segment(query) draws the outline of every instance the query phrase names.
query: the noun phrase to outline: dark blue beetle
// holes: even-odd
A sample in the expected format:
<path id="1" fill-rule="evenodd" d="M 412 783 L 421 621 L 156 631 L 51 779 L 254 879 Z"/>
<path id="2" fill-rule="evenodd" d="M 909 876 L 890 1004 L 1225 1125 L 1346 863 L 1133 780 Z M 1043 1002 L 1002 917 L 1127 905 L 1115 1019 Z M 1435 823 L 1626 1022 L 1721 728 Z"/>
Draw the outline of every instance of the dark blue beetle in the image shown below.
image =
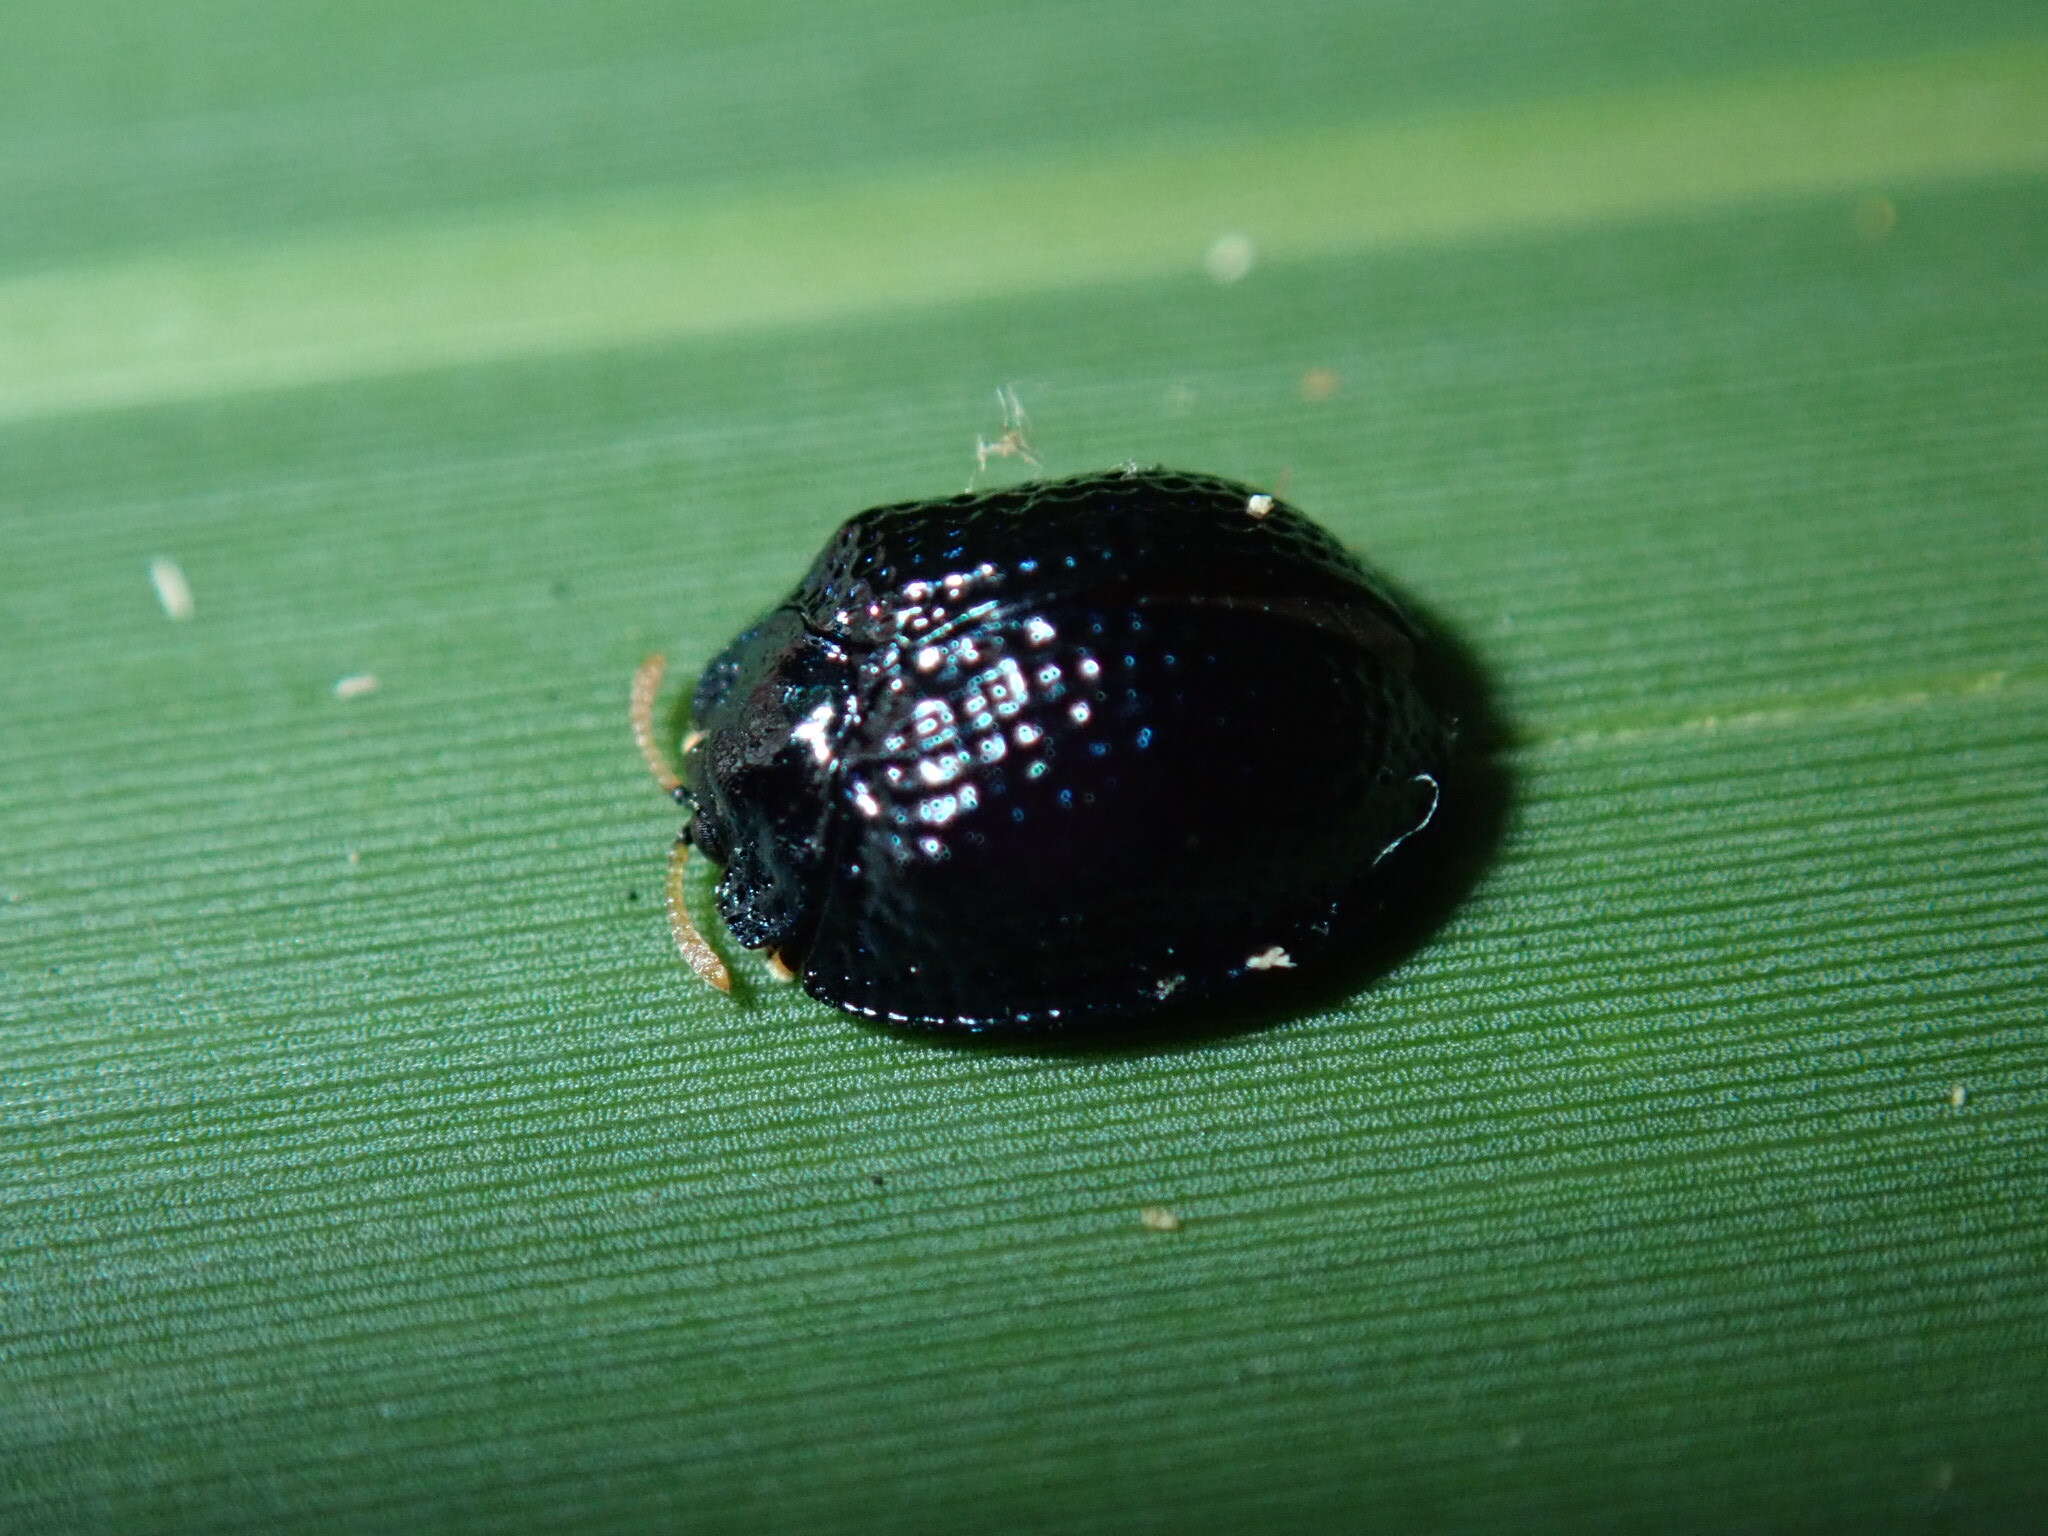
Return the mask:
<path id="1" fill-rule="evenodd" d="M 730 644 L 701 677 L 680 780 L 653 742 L 660 657 L 644 664 L 635 689 L 635 729 L 662 784 L 694 811 L 671 861 L 670 910 L 684 954 L 707 980 L 729 982 L 682 907 L 682 854 L 692 844 L 724 866 L 716 900 L 733 938 L 792 972 L 815 998 L 878 1021 L 959 1029 L 1056 1028 L 1183 1007 L 1309 962 L 1346 906 L 1369 896 L 1375 865 L 1434 818 L 1451 734 L 1419 684 L 1421 633 L 1350 553 L 1294 508 L 1239 484 L 1199 474 L 1132 469 L 869 510 L 846 522 L 793 593 Z"/>

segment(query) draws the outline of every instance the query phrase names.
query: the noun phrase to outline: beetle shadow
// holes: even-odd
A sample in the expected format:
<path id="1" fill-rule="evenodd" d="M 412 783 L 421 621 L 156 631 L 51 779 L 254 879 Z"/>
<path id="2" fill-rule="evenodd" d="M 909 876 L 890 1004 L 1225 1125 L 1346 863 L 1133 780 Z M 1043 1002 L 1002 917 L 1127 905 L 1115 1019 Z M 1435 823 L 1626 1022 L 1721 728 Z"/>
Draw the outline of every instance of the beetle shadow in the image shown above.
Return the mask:
<path id="1" fill-rule="evenodd" d="M 928 1046 L 996 1054 L 1075 1060 L 1182 1053 L 1326 1012 L 1367 991 L 1430 941 L 1444 926 L 1488 870 L 1508 830 L 1517 785 L 1504 751 L 1512 732 L 1490 678 L 1469 644 L 1428 605 L 1387 584 L 1393 597 L 1425 633 L 1419 681 L 1439 712 L 1455 722 L 1455 747 L 1443 779 L 1440 808 L 1428 833 L 1395 850 L 1370 877 L 1378 899 L 1357 903 L 1339 922 L 1313 963 L 1298 972 L 1270 973 L 1255 999 L 1201 1000 L 1136 1020 L 1085 1022 L 1068 1031 L 987 1030 L 971 1033 L 876 1025 L 883 1032 Z"/>

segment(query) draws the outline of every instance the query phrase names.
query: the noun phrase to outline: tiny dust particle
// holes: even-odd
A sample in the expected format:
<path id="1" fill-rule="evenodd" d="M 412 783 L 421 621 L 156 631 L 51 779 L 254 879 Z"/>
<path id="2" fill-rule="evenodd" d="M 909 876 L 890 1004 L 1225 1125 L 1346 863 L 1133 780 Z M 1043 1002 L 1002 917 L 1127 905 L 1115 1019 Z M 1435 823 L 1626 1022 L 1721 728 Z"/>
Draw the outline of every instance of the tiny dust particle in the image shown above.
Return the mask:
<path id="1" fill-rule="evenodd" d="M 195 607 L 191 587 L 181 567 L 174 558 L 159 555 L 149 562 L 148 573 L 163 611 L 173 621 L 184 621 L 193 617 Z"/>
<path id="2" fill-rule="evenodd" d="M 1315 403 L 1325 401 L 1333 397 L 1341 385 L 1341 377 L 1336 370 L 1326 367 L 1312 367 L 1304 372 L 1299 382 L 1300 397 L 1305 401 Z"/>
<path id="3" fill-rule="evenodd" d="M 337 700 L 348 700 L 375 692 L 380 685 L 379 680 L 374 674 L 362 673 L 345 676 L 335 682 L 332 691 Z"/>
<path id="4" fill-rule="evenodd" d="M 1220 284 L 1234 284 L 1249 274 L 1255 264 L 1256 250 L 1250 237 L 1241 233 L 1226 233 L 1213 241 L 1205 253 L 1203 260 L 1204 270 L 1211 279 Z"/>
<path id="5" fill-rule="evenodd" d="M 1035 467 L 1041 464 L 1029 440 L 1029 419 L 1014 386 L 1005 385 L 997 389 L 996 396 L 1002 412 L 1005 429 L 995 441 L 977 437 L 975 450 L 977 463 L 976 476 L 986 471 L 990 458 L 1018 458 Z"/>
<path id="6" fill-rule="evenodd" d="M 1157 1205 L 1151 1205 L 1143 1208 L 1140 1213 L 1141 1224 L 1148 1230 L 1156 1232 L 1175 1232 L 1181 1230 L 1182 1222 L 1178 1215 L 1168 1208 Z"/>
<path id="7" fill-rule="evenodd" d="M 1968 1089 L 1963 1085 L 1955 1085 L 1950 1088 L 1948 1095 L 1948 1103 L 1953 1108 L 1959 1109 L 1966 1106 L 1968 1099 Z"/>
<path id="8" fill-rule="evenodd" d="M 1880 195 L 1870 195 L 1859 200 L 1854 208 L 1853 221 L 1856 232 L 1862 239 L 1871 242 L 1881 241 L 1888 237 L 1896 227 L 1898 218 L 1897 208 L 1890 198 Z"/>

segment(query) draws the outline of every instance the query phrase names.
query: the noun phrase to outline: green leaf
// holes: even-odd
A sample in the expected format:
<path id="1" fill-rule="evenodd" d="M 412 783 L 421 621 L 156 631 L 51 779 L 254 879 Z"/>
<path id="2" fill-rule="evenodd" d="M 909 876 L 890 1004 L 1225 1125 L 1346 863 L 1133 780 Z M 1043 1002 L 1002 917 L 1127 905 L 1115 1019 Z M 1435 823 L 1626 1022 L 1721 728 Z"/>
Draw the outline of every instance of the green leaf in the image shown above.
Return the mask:
<path id="1" fill-rule="evenodd" d="M 216 0 L 108 17 L 26 0 L 0 60 L 0 1472 L 0 1528 L 19 1532 L 861 1530 L 2017 1531 L 2044 1500 L 2048 1172 L 2048 518 L 2048 35 L 2034 6 L 1736 6 L 1172 7 L 755 6 L 684 19 L 638 1 L 306 11 Z M 1412 590 L 1468 643 L 1500 693 L 1506 830 L 1472 892 L 1404 963 L 1351 997 L 1251 1033 L 1098 1052 L 947 1046 L 875 1032 L 778 987 L 745 955 L 735 999 L 708 993 L 674 959 L 658 898 L 674 813 L 645 779 L 624 729 L 627 676 L 650 648 L 697 666 L 858 507 L 964 485 L 1013 385 L 1049 474 L 1144 459 L 1277 484 Z"/>

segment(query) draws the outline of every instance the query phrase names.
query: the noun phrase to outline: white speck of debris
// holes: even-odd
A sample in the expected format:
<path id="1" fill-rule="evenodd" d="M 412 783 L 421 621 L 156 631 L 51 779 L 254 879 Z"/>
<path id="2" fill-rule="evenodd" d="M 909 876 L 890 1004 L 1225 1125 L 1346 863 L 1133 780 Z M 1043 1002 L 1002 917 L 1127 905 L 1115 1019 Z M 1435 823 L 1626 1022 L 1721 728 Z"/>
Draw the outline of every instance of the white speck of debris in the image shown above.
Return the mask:
<path id="1" fill-rule="evenodd" d="M 985 472 L 990 458 L 1018 458 L 1035 467 L 1041 464 L 1029 439 L 1029 419 L 1014 386 L 1005 385 L 995 392 L 1002 413 L 1004 429 L 1000 436 L 993 440 L 976 437 L 976 477 Z M 970 479 L 969 491 L 975 487 Z"/>
<path id="2" fill-rule="evenodd" d="M 1248 958 L 1246 962 L 1249 969 L 1262 971 L 1280 968 L 1294 968 L 1295 962 L 1284 948 L 1274 945 Z"/>
<path id="3" fill-rule="evenodd" d="M 1153 990 L 1156 997 L 1161 1000 L 1168 998 L 1185 982 L 1185 976 L 1178 974 L 1173 974 L 1161 978 L 1154 983 Z"/>
<path id="4" fill-rule="evenodd" d="M 1951 1107 L 1959 1109 L 1965 1106 L 1968 1100 L 1968 1089 L 1963 1085 L 1956 1085 L 1951 1087 L 1948 1096 L 1948 1101 Z"/>
<path id="5" fill-rule="evenodd" d="M 166 556 L 158 556 L 149 561 L 148 573 L 158 599 L 167 617 L 175 621 L 189 620 L 193 616 L 195 608 L 191 587 L 178 561 Z"/>
<path id="6" fill-rule="evenodd" d="M 1140 1213 L 1140 1221 L 1146 1229 L 1157 1232 L 1175 1232 L 1181 1230 L 1182 1222 L 1178 1215 L 1166 1207 L 1155 1205 L 1143 1207 Z"/>
<path id="7" fill-rule="evenodd" d="M 346 851 L 346 862 L 350 868 L 359 868 L 361 863 L 361 852 L 352 848 Z"/>
<path id="8" fill-rule="evenodd" d="M 1215 239 L 1204 254 L 1203 265 L 1208 277 L 1220 284 L 1230 284 L 1242 280 L 1253 268 L 1256 258 L 1255 246 L 1248 235 L 1233 232 L 1222 235 Z"/>
<path id="9" fill-rule="evenodd" d="M 375 692 L 380 685 L 379 680 L 374 674 L 363 673 L 344 676 L 335 682 L 332 689 L 334 697 L 339 700 L 348 700 Z"/>
<path id="10" fill-rule="evenodd" d="M 1275 499 L 1269 494 L 1259 493 L 1251 496 L 1247 501 L 1246 508 L 1247 514 L 1256 519 L 1263 519 L 1271 514 L 1275 505 Z"/>

